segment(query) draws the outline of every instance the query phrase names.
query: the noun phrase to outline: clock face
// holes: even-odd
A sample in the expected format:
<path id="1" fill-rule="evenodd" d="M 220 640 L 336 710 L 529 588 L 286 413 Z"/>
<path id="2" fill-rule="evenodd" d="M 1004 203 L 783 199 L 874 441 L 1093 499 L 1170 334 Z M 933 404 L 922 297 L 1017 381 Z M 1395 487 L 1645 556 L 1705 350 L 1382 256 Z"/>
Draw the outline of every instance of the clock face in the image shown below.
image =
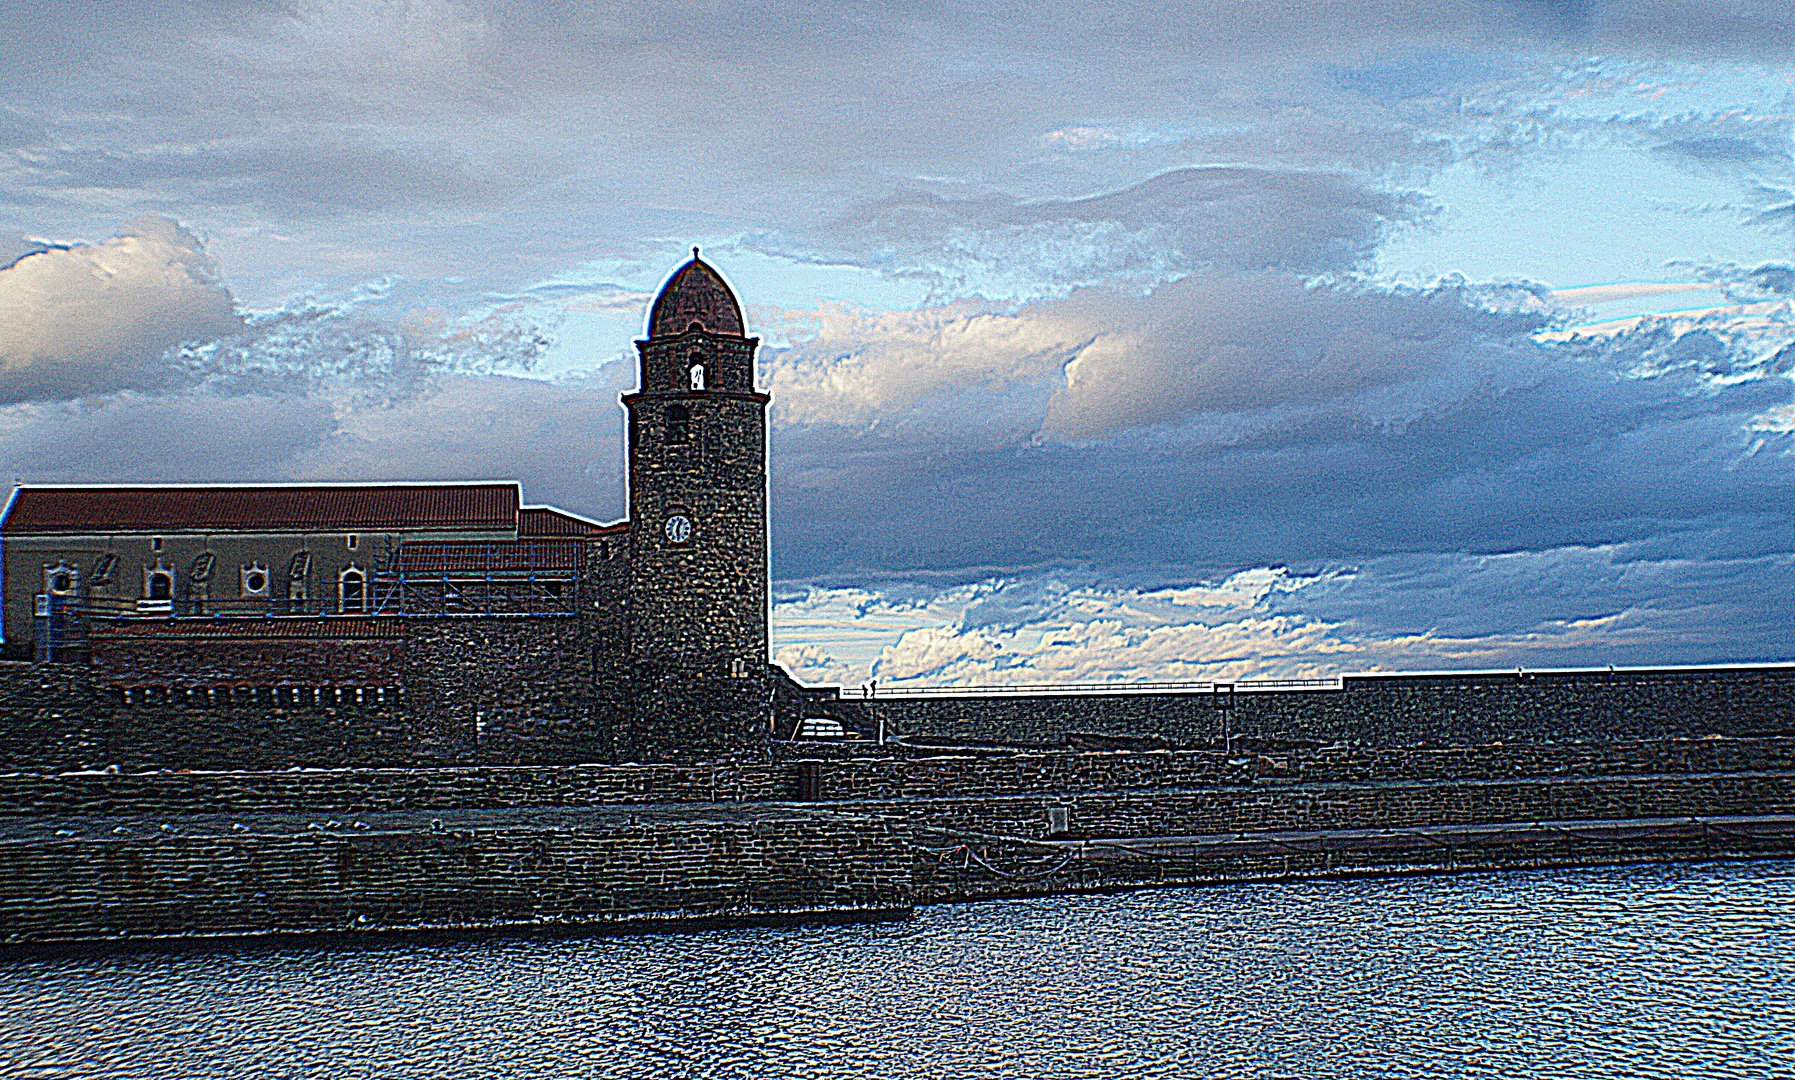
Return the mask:
<path id="1" fill-rule="evenodd" d="M 683 544 L 689 540 L 692 528 L 690 520 L 684 515 L 675 514 L 667 518 L 664 525 L 664 532 L 669 542 L 676 544 Z"/>

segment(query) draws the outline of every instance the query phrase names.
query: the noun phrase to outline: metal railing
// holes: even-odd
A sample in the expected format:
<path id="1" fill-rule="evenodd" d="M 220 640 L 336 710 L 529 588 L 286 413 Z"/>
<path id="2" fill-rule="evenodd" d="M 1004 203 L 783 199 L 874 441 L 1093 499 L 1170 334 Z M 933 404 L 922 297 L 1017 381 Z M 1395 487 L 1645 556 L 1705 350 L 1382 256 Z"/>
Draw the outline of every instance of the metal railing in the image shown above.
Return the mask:
<path id="1" fill-rule="evenodd" d="M 1164 693 L 1208 693 L 1224 695 L 1239 692 L 1340 690 L 1343 684 L 1339 677 L 1300 679 L 1252 679 L 1229 682 L 1213 681 L 1163 681 L 1129 682 L 996 684 L 972 686 L 880 686 L 876 681 L 857 687 L 841 687 L 839 693 L 841 698 L 860 700 L 885 700 L 913 698 L 1013 696 L 1138 695 Z"/>

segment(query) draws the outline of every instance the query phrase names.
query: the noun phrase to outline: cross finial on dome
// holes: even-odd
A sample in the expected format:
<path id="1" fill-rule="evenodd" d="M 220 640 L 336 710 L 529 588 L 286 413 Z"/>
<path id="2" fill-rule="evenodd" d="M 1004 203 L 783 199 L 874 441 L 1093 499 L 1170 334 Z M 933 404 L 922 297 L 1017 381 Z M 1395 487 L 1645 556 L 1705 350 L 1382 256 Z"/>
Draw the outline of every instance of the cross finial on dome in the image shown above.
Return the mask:
<path id="1" fill-rule="evenodd" d="M 693 259 L 697 260 L 699 257 L 700 250 L 699 246 L 695 245 L 692 247 Z"/>

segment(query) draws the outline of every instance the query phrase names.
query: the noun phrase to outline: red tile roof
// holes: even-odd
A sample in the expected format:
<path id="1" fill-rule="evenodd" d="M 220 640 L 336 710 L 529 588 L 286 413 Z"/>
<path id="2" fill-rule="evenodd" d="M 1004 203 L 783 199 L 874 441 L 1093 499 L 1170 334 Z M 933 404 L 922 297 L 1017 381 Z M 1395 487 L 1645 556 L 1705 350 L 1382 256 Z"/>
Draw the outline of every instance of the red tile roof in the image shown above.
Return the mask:
<path id="1" fill-rule="evenodd" d="M 105 533 L 206 532 L 336 532 L 397 530 L 508 531 L 517 526 L 521 490 L 515 482 L 441 484 L 100 486 L 22 487 L 16 490 L 0 528 L 6 536 Z"/>
<path id="2" fill-rule="evenodd" d="M 192 638 L 395 638 L 403 635 L 404 629 L 396 619 L 367 615 L 333 615 L 326 617 L 260 617 L 163 619 L 149 618 L 101 619 L 89 623 L 89 638 L 155 638 L 159 639 Z"/>
<path id="3" fill-rule="evenodd" d="M 573 536 L 594 536 L 627 531 L 627 521 L 605 525 L 550 507 L 524 507 L 520 509 L 517 524 L 519 537 Z"/>

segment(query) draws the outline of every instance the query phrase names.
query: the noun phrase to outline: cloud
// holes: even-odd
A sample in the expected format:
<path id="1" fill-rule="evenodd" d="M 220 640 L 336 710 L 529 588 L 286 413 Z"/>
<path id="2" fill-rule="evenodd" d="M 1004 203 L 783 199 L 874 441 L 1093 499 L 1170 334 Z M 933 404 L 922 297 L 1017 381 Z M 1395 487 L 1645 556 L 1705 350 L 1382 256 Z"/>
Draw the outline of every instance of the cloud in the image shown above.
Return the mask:
<path id="1" fill-rule="evenodd" d="M 1795 265 L 1782 262 L 1768 262 L 1747 267 L 1729 263 L 1707 263 L 1696 268 L 1696 274 L 1703 282 L 1719 285 L 1725 289 L 1730 300 L 1743 304 L 1784 299 L 1795 297 Z"/>
<path id="2" fill-rule="evenodd" d="M 774 637 L 777 660 L 806 682 L 858 685 L 874 680 L 886 688 L 1327 677 L 1350 672 L 1782 660 L 1795 648 L 1778 596 L 1795 582 L 1795 560 L 1786 552 L 1745 558 L 1676 555 L 1632 545 L 1561 548 L 1497 556 L 1392 557 L 1304 576 L 1279 567 L 1255 567 L 1209 583 L 1163 588 L 1114 587 L 1053 573 L 1030 573 L 935 589 L 897 583 L 857 588 L 789 588 L 775 601 Z"/>
<path id="3" fill-rule="evenodd" d="M 1569 306 L 1591 306 L 1626 300 L 1685 293 L 1710 291 L 1714 286 L 1706 281 L 1692 282 L 1622 282 L 1552 290 L 1549 294 L 1554 301 Z"/>
<path id="4" fill-rule="evenodd" d="M 1088 564 L 1137 582 L 1409 552 L 1490 553 L 1635 540 L 1694 527 L 1769 544 L 1755 524 L 1795 515 L 1795 453 L 1777 421 L 1795 393 L 1787 374 L 1795 321 L 1786 306 L 1768 305 L 1744 324 L 1735 316 L 1647 320 L 1608 336 L 1551 340 L 1552 316 L 1539 290 L 1474 288 L 1453 282 L 1427 289 L 1318 285 L 1267 275 L 1196 275 L 1142 297 L 1101 290 L 1004 311 L 951 308 L 857 321 L 844 315 L 826 336 L 770 354 L 769 373 L 782 419 L 773 439 L 777 570 L 800 579 Z"/>
<path id="5" fill-rule="evenodd" d="M 1442 392 L 1459 396 L 1470 385 L 1496 386 L 1518 365 L 1510 354 L 1537 349 L 1528 336 L 1552 322 L 1538 294 L 1524 289 L 1476 289 L 1455 281 L 1421 289 L 1306 281 L 1290 273 L 1198 272 L 1142 295 L 1109 288 L 1083 288 L 1063 298 L 1006 308 L 964 302 L 911 312 L 863 314 L 827 307 L 807 323 L 789 318 L 782 329 L 797 336 L 793 345 L 769 351 L 768 374 L 783 422 L 936 426 L 1074 442 L 1203 416 L 1245 418 L 1258 413 L 1259 422 L 1228 425 L 1235 438 L 1279 414 L 1286 421 L 1332 407 L 1388 423 L 1431 409 Z"/>
<path id="6" fill-rule="evenodd" d="M 147 218 L 109 241 L 55 248 L 24 255 L 0 271 L 0 402 L 51 400 L 124 389 L 149 389 L 166 383 L 178 374 L 163 355 L 181 342 L 232 333 L 243 323 L 231 294 L 218 280 L 216 265 L 193 235 L 166 218 Z"/>
<path id="7" fill-rule="evenodd" d="M 541 321 L 511 303 L 458 319 L 436 309 L 393 307 L 391 283 L 376 281 L 341 295 L 304 297 L 272 310 L 242 313 L 197 239 L 168 219 L 150 219 L 104 243 L 57 246 L 23 243 L 27 251 L 0 273 L 0 466 L 30 481 L 281 480 L 323 477 L 434 478 L 535 474 L 552 495 L 579 507 L 615 507 L 618 416 L 615 364 L 602 376 L 559 383 L 520 379 L 550 342 Z"/>
<path id="8" fill-rule="evenodd" d="M 1194 274 L 1138 300 L 1089 289 L 1060 304 L 1060 315 L 1088 328 L 1090 334 L 1065 364 L 1064 376 L 1043 422 L 1044 435 L 1074 440 L 1201 415 L 1297 409 L 1356 398 L 1352 411 L 1386 421 L 1407 419 L 1437 404 L 1431 381 L 1446 380 L 1456 397 L 1472 385 L 1498 383 L 1527 335 L 1550 322 L 1531 294 L 1518 293 L 1508 311 L 1489 306 L 1490 295 L 1451 282 L 1425 289 L 1387 289 L 1305 283 L 1287 275 Z"/>
<path id="9" fill-rule="evenodd" d="M 294 457 L 328 437 L 336 423 L 331 403 L 313 398 L 248 394 L 225 398 L 191 391 L 156 394 L 130 391 L 82 400 L 15 404 L 0 408 L 0 478 L 30 482 L 221 482 L 292 479 Z"/>
<path id="10" fill-rule="evenodd" d="M 366 407 L 340 402 L 333 430 L 296 456 L 290 467 L 298 477 L 326 479 L 522 479 L 528 497 L 610 520 L 622 517 L 623 413 L 617 396 L 634 385 L 633 376 L 617 363 L 593 375 L 552 381 L 496 375 L 463 375 L 438 379 L 430 389 L 382 407 Z"/>
<path id="11" fill-rule="evenodd" d="M 1155 284 L 1198 268 L 1293 271 L 1302 275 L 1350 269 L 1366 260 L 1391 224 L 1415 221 L 1426 209 L 1419 197 L 1372 190 L 1342 174 L 1233 167 L 1175 169 L 1115 192 L 1077 199 L 1024 201 L 1002 195 L 958 198 L 920 190 L 889 195 L 793 238 L 770 234 L 751 241 L 773 252 L 804 261 L 849 262 L 900 277 L 927 280 L 942 294 L 955 295 L 987 288 L 1034 293 L 1096 282 Z"/>
<path id="12" fill-rule="evenodd" d="M 774 611 L 776 658 L 805 681 L 858 684 L 875 679 L 885 686 L 1232 679 L 1267 670 L 1289 675 L 1317 675 L 1351 647 L 1330 637 L 1330 627 L 1313 619 L 1267 611 L 1263 602 L 1271 592 L 1300 589 L 1310 582 L 1273 568 L 1240 573 L 1213 585 L 1163 589 L 1109 589 L 1048 576 L 989 579 L 904 600 L 879 589 L 811 589 L 779 598 Z"/>
<path id="13" fill-rule="evenodd" d="M 296 137 L 291 143 L 271 145 L 261 134 L 208 139 L 190 144 L 108 148 L 66 146 L 40 154 L 41 166 L 95 187 L 151 192 L 181 207 L 244 208 L 292 223 L 322 216 L 377 215 L 389 225 L 422 217 L 437 220 L 447 209 L 480 207 L 498 202 L 514 192 L 521 179 L 515 165 L 504 178 L 486 174 L 465 155 L 435 138 L 382 145 L 313 133 Z"/>
<path id="14" fill-rule="evenodd" d="M 65 342 L 11 374 L 15 339 L 0 337 L 0 463 L 35 480 L 517 475 L 539 495 L 605 517 L 618 512 L 621 364 L 605 364 L 640 322 L 594 331 L 693 240 L 777 255 L 743 262 L 751 296 L 784 306 L 764 355 L 774 395 L 773 484 L 776 572 L 821 583 L 816 619 L 847 604 L 875 647 L 853 663 L 928 676 L 1000 671 L 1042 640 L 1073 642 L 1064 672 L 1097 673 L 1113 640 L 1173 671 L 1179 657 L 1300 659 L 1348 647 L 1368 663 L 1502 663 L 1528 649 L 1571 656 L 1581 641 L 1679 655 L 1757 618 L 1738 595 L 1781 595 L 1791 496 L 1791 331 L 1779 238 L 1792 220 L 1786 77 L 1795 17 L 1786 4 L 1660 0 L 1571 3 L 1375 0 L 1341 16 L 1321 3 L 1051 4 L 1020 16 L 979 5 L 864 13 L 837 5 L 606 7 L 546 0 L 134 4 L 57 11 L 0 1 L 0 263 L 0 298 L 32 269 L 65 268 L 156 231 L 43 252 L 23 235 L 89 236 L 145 212 L 177 215 L 210 238 L 210 252 L 165 221 L 173 278 L 46 275 L 130 294 L 0 325 Z M 1564 295 L 1438 279 L 1432 266 L 1580 281 L 1652 278 L 1681 256 L 1743 307 L 1562 334 Z M 811 282 L 856 271 L 891 295 L 929 294 L 912 312 L 812 304 Z M 524 379 L 558 307 L 567 310 L 586 379 Z M 1517 182 L 1555 169 L 1589 189 L 1594 147 L 1609 185 L 1578 220 Z M 1448 251 L 1453 207 L 1506 200 L 1516 214 Z M 1560 275 L 1521 260 L 1568 248 L 1592 272 Z M 1676 593 L 1679 623 L 1613 581 Z M 1425 257 L 1387 268 L 1392 238 L 1415 238 Z M 1741 629 L 1740 654 L 1760 655 L 1782 639 Z M 1239 607 L 1172 597 L 1198 581 Z M 820 671 L 840 655 L 811 641 L 799 659 Z M 1303 585 L 1260 595 L 1256 573 Z M 1015 584 L 940 600 L 994 578 Z"/>
<path id="15" fill-rule="evenodd" d="M 553 382 L 493 374 L 442 374 L 398 397 L 374 400 L 348 384 L 298 385 L 283 391 L 232 389 L 204 385 L 153 394 L 131 391 L 74 401 L 14 404 L 0 411 L 0 475 L 32 482 L 243 482 L 300 480 L 521 479 L 530 497 L 610 520 L 622 514 L 622 417 L 615 374 L 610 368 L 599 375 Z"/>
<path id="16" fill-rule="evenodd" d="M 376 281 L 335 297 L 303 296 L 277 309 L 245 313 L 219 278 L 216 265 L 197 238 L 170 219 L 150 218 L 103 243 L 54 246 L 24 244 L 27 252 L 0 270 L 0 403 L 65 400 L 125 390 L 151 391 L 203 386 L 228 394 L 292 395 L 328 385 L 388 397 L 414 392 L 431 378 L 447 373 L 527 370 L 550 342 L 539 319 L 524 317 L 517 305 L 501 305 L 476 316 L 453 319 L 439 309 L 390 309 L 391 282 Z"/>
<path id="17" fill-rule="evenodd" d="M 237 331 L 208 340 L 185 342 L 172 357 L 194 381 L 223 393 L 300 394 L 319 390 L 352 391 L 366 398 L 384 401 L 414 395 L 442 375 L 529 370 L 551 340 L 539 321 L 522 317 L 516 307 L 503 306 L 476 318 L 452 321 L 440 310 L 411 309 L 397 315 L 384 310 L 388 284 L 376 282 L 338 298 L 304 298 L 281 308 L 248 316 Z"/>

